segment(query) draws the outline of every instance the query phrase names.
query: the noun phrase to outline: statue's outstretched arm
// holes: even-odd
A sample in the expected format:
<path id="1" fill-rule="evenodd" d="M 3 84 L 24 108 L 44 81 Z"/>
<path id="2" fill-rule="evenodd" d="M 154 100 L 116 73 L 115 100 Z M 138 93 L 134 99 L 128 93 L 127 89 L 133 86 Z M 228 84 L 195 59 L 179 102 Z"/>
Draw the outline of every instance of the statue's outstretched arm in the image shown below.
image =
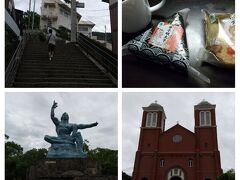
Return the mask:
<path id="1" fill-rule="evenodd" d="M 84 129 L 93 127 L 98 125 L 98 122 L 94 122 L 96 123 L 88 124 L 78 124 L 77 127 L 79 129 Z"/>
<path id="2" fill-rule="evenodd" d="M 51 118 L 53 122 L 56 126 L 59 125 L 59 121 L 58 118 L 55 117 L 55 115 L 54 111 L 57 106 L 57 104 L 54 100 L 51 110 Z"/>

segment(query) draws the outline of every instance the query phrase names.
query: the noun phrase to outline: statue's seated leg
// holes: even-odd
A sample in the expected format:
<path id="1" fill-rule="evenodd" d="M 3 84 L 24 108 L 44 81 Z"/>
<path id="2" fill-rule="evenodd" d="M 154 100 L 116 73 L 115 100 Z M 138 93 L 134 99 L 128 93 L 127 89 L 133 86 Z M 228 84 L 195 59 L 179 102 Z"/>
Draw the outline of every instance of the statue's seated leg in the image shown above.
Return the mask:
<path id="1" fill-rule="evenodd" d="M 75 133 L 71 136 L 74 137 L 76 141 L 77 149 L 79 152 L 83 152 L 83 139 L 80 132 L 76 132 L 78 133 Z"/>
<path id="2" fill-rule="evenodd" d="M 56 138 L 48 135 L 45 135 L 44 138 L 44 140 L 52 144 L 56 141 L 54 139 Z"/>
<path id="3" fill-rule="evenodd" d="M 69 139 L 65 139 L 60 137 L 55 137 L 47 135 L 44 137 L 44 140 L 52 144 L 74 144 L 74 142 L 75 144 L 74 139 L 70 138 Z"/>

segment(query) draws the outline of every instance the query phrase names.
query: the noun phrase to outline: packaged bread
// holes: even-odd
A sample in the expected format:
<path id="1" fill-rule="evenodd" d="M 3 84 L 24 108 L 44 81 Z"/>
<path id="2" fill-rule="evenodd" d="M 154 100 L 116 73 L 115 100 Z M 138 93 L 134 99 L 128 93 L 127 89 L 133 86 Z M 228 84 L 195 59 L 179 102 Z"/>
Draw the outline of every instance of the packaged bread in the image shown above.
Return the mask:
<path id="1" fill-rule="evenodd" d="M 204 14 L 205 30 L 205 47 L 207 51 L 213 55 L 216 62 L 215 64 L 219 64 L 229 66 L 234 66 L 235 64 L 235 14 L 233 13 L 211 13 L 211 15 L 208 11 L 204 10 L 201 10 Z M 203 60 L 208 61 L 207 57 Z M 211 59 L 210 63 L 215 61 L 213 61 Z"/>

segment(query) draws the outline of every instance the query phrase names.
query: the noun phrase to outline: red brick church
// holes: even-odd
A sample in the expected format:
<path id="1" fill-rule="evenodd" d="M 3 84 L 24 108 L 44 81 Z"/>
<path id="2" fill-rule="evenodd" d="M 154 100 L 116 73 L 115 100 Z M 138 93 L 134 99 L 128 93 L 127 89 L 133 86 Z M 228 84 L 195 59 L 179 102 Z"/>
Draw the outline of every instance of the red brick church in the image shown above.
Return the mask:
<path id="1" fill-rule="evenodd" d="M 177 124 L 169 129 L 165 130 L 166 115 L 162 106 L 156 103 L 152 103 L 147 107 L 143 107 L 143 112 L 138 149 L 136 153 L 133 175 L 133 180 L 215 180 L 222 172 L 220 160 L 220 153 L 218 149 L 217 131 L 215 110 L 216 106 L 204 100 L 194 107 L 194 122 L 195 124 L 194 133 L 179 124 Z"/>

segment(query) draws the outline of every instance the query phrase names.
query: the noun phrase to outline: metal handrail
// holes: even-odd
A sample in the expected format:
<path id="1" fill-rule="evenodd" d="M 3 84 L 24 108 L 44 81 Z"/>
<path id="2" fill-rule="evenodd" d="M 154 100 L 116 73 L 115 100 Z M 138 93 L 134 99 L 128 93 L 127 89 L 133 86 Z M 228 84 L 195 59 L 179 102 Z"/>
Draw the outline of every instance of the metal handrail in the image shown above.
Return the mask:
<path id="1" fill-rule="evenodd" d="M 95 61 L 96 61 L 109 73 L 117 80 L 118 74 L 118 65 L 117 56 L 114 54 L 108 49 L 99 44 L 93 40 L 84 35 L 79 33 L 78 36 L 78 43 L 83 50 L 93 57 Z"/>
<path id="2" fill-rule="evenodd" d="M 15 79 L 20 62 L 21 59 L 23 54 L 24 49 L 26 45 L 27 39 L 28 41 L 28 37 L 27 33 L 24 33 L 24 34 L 18 45 L 16 50 L 15 51 L 5 72 L 5 87 L 12 87 Z"/>

